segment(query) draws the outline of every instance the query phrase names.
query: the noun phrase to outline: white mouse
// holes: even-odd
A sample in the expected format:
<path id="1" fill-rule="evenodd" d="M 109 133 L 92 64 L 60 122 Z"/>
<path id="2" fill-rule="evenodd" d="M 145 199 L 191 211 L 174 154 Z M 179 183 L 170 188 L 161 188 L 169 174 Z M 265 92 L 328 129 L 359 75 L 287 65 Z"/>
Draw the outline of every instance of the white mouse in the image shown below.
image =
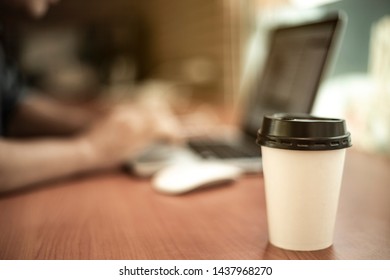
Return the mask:
<path id="1" fill-rule="evenodd" d="M 180 194 L 194 190 L 201 187 L 211 186 L 217 184 L 236 180 L 242 173 L 240 168 L 230 165 L 216 162 L 200 162 L 196 163 L 169 166 L 156 173 L 152 183 L 155 190 L 168 194 Z"/>

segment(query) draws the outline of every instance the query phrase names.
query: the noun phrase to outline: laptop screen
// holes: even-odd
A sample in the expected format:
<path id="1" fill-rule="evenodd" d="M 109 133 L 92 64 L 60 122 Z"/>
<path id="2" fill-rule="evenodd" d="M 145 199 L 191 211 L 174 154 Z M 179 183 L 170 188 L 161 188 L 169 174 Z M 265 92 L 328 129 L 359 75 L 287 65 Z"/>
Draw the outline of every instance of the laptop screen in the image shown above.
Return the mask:
<path id="1" fill-rule="evenodd" d="M 248 105 L 243 125 L 246 133 L 255 137 L 258 130 L 261 126 L 263 115 L 278 112 L 310 113 L 327 61 L 330 57 L 329 54 L 337 34 L 338 24 L 340 20 L 339 16 L 335 15 L 319 21 L 292 26 L 280 27 L 271 32 L 269 53 L 266 59 L 262 75 L 256 82 L 253 92 L 250 96 Z"/>

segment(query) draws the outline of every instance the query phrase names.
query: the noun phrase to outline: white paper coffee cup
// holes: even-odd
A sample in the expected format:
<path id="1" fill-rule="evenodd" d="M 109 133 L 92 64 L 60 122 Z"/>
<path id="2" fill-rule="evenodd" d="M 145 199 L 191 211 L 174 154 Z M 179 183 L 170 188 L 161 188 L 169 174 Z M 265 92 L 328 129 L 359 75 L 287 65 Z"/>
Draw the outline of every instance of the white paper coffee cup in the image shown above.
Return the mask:
<path id="1" fill-rule="evenodd" d="M 269 116 L 264 116 L 263 127 L 259 130 L 257 142 L 261 145 L 263 166 L 268 224 L 269 240 L 272 244 L 283 249 L 304 251 L 325 249 L 333 244 L 333 236 L 345 156 L 345 148 L 351 146 L 350 135 L 346 130 L 345 120 L 322 118 L 305 115 L 276 114 Z"/>

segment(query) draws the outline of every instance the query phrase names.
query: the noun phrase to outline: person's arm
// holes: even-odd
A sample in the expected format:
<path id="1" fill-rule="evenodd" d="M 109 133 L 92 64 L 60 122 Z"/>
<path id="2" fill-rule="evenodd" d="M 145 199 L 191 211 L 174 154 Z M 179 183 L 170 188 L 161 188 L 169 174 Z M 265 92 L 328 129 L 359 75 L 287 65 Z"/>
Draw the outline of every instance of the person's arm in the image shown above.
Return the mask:
<path id="1" fill-rule="evenodd" d="M 97 167 L 98 162 L 96 157 L 85 141 L 75 138 L 66 140 L 53 139 L 29 141 L 16 141 L 1 139 L 0 142 L 0 192 L 14 190 L 18 188 L 52 179 L 71 175 L 80 172 L 88 171 Z"/>
<path id="2" fill-rule="evenodd" d="M 17 141 L 12 139 L 0 138 L 0 192 L 10 191 L 49 180 L 59 178 L 86 171 L 110 167 L 120 164 L 136 154 L 156 139 L 178 139 L 178 129 L 175 120 L 171 118 L 169 113 L 162 111 L 149 111 L 131 106 L 123 106 L 116 108 L 103 118 L 94 123 L 91 128 L 75 137 Z"/>

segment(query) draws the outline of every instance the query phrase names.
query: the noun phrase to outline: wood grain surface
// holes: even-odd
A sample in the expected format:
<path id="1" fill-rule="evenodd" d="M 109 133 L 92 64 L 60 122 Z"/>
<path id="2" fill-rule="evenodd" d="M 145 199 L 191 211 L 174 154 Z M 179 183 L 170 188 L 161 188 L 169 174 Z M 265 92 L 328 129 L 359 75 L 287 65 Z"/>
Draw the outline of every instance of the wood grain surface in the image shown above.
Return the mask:
<path id="1" fill-rule="evenodd" d="M 152 190 L 150 180 L 134 178 L 122 171 L 113 171 L 88 175 L 46 185 L 32 190 L 0 196 L 0 259 L 390 259 L 390 160 L 382 157 L 365 154 L 352 149 L 348 151 L 336 225 L 334 246 L 324 250 L 309 252 L 299 252 L 283 250 L 270 245 L 268 241 L 263 179 L 261 175 L 247 176 L 232 184 L 200 190 L 181 196 L 165 196 Z"/>

